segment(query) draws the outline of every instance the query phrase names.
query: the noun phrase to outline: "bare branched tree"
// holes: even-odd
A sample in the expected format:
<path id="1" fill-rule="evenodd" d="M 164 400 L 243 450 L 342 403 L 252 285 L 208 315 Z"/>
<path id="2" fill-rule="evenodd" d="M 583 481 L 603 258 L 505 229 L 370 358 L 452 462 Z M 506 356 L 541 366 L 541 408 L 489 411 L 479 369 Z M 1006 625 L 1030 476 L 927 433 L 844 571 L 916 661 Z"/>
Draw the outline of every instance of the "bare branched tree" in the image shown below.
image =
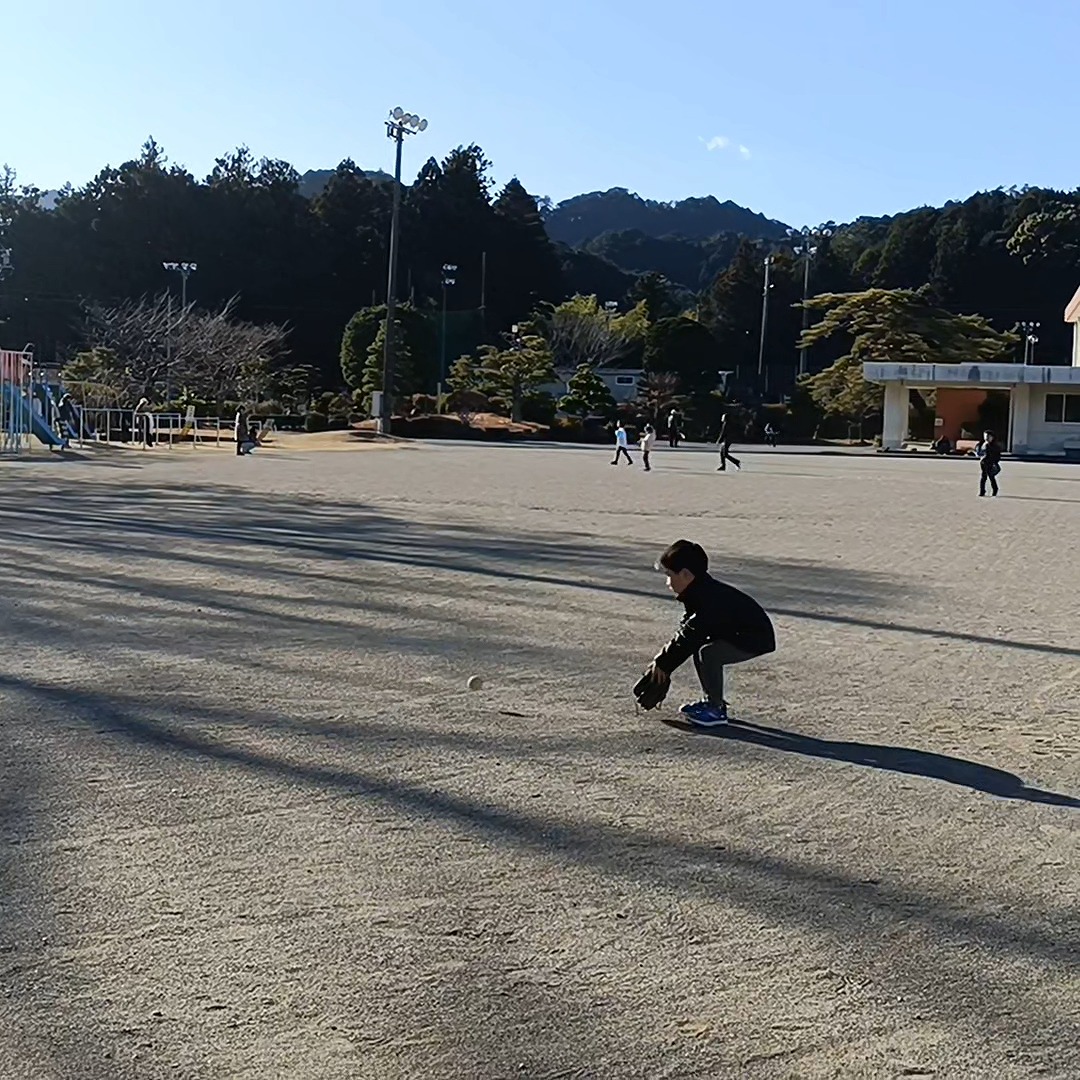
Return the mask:
<path id="1" fill-rule="evenodd" d="M 595 296 L 576 296 L 557 305 L 544 305 L 534 314 L 531 328 L 546 340 L 558 371 L 572 371 L 583 364 L 591 368 L 603 368 L 623 362 L 640 347 L 648 327 L 644 306 L 640 305 L 624 315 L 599 303 Z"/>
<path id="2" fill-rule="evenodd" d="M 273 324 L 257 325 L 234 318 L 236 297 L 215 311 L 200 310 L 192 304 L 180 309 L 165 293 L 149 299 L 127 300 L 113 306 L 94 303 L 85 310 L 84 345 L 93 353 L 113 358 L 94 378 L 134 401 L 143 396 L 162 402 L 168 390 L 220 404 L 224 401 L 258 397 L 269 373 L 287 353 L 285 328 Z"/>

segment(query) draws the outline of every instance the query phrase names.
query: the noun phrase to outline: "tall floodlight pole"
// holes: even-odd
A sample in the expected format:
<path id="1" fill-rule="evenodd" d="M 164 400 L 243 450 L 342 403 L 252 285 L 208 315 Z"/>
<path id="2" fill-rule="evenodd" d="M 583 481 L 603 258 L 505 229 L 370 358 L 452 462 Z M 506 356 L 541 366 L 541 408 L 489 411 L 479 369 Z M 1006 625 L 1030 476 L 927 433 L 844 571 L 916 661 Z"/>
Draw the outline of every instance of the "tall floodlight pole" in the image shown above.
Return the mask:
<path id="1" fill-rule="evenodd" d="M 197 271 L 198 264 L 194 262 L 173 262 L 167 261 L 162 263 L 163 269 L 170 272 L 177 272 L 181 275 L 182 287 L 182 307 L 180 321 L 186 317 L 187 298 L 187 282 L 191 274 Z M 168 313 L 168 326 L 166 344 L 167 351 L 166 366 L 166 402 L 171 402 L 172 396 L 171 376 L 172 358 L 172 336 L 174 327 L 171 320 L 171 292 Z"/>
<path id="2" fill-rule="evenodd" d="M 1037 332 L 1041 325 L 1039 321 L 1024 321 L 1019 324 L 1019 329 L 1023 335 L 1023 365 L 1034 364 L 1034 349 L 1039 340 Z"/>
<path id="3" fill-rule="evenodd" d="M 397 107 L 391 111 L 385 123 L 387 136 L 396 143 L 395 166 L 390 236 L 387 296 L 387 312 L 384 333 L 384 355 L 381 408 L 377 423 L 379 434 L 389 434 L 391 427 L 393 387 L 395 372 L 396 344 L 395 340 L 396 320 L 396 289 L 401 191 L 402 148 L 405 137 L 427 129 L 428 121 Z"/>
<path id="4" fill-rule="evenodd" d="M 795 254 L 803 259 L 802 328 L 804 337 L 809 325 L 809 311 L 806 305 L 809 295 L 811 262 L 818 251 L 819 241 L 832 235 L 832 230 L 828 228 L 812 228 L 805 225 L 802 229 L 789 229 L 789 236 L 798 241 L 793 248 Z M 807 347 L 804 343 L 799 350 L 799 360 L 798 373 L 801 377 L 807 373 Z"/>
<path id="5" fill-rule="evenodd" d="M 768 255 L 764 261 L 764 279 L 762 311 L 760 329 L 758 367 L 758 378 L 762 388 L 763 396 L 767 389 L 767 383 L 765 363 L 765 350 L 768 314 L 768 301 L 771 285 L 770 280 L 772 256 Z"/>
<path id="6" fill-rule="evenodd" d="M 442 264 L 442 274 L 441 279 L 442 295 L 441 331 L 440 354 L 440 392 L 442 383 L 446 380 L 447 373 L 446 362 L 447 340 L 447 291 L 449 287 L 456 285 L 456 279 L 455 275 L 458 268 L 456 264 Z"/>

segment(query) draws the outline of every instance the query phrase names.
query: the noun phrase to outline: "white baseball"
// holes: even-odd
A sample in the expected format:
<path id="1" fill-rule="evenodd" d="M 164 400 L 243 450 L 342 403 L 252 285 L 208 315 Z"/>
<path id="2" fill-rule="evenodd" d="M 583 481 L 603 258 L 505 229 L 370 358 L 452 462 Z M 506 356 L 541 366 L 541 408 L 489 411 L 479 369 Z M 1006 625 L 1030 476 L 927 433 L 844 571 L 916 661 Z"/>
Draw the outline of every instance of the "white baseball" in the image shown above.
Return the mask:
<path id="1" fill-rule="evenodd" d="M 482 689 L 483 685 L 483 681 L 481 677 L 477 675 L 473 675 L 467 679 L 467 688 L 471 691 L 476 691 Z"/>

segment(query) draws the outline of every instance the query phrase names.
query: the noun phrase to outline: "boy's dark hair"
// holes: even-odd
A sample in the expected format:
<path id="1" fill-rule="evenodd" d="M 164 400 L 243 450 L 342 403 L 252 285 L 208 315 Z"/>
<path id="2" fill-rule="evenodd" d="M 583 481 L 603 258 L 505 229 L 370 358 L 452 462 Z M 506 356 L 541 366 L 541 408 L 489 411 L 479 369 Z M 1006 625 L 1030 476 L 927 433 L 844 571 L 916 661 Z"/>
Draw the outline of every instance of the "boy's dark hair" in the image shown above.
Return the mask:
<path id="1" fill-rule="evenodd" d="M 708 556 L 702 547 L 696 543 L 683 539 L 676 541 L 667 548 L 658 561 L 658 567 L 677 573 L 684 570 L 688 570 L 698 577 L 708 572 Z"/>

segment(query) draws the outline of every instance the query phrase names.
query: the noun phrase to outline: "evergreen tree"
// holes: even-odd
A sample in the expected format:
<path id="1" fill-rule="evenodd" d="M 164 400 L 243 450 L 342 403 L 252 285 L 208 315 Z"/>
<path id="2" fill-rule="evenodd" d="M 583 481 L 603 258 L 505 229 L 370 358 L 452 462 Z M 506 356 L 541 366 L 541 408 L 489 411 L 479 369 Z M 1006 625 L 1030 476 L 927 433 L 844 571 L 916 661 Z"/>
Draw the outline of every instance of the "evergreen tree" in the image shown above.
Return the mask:
<path id="1" fill-rule="evenodd" d="M 396 305 L 395 395 L 406 395 L 433 391 L 438 377 L 437 331 L 432 318 L 408 304 Z M 385 341 L 384 328 L 387 308 L 383 305 L 359 310 L 349 321 L 342 335 L 340 351 L 341 374 L 348 388 L 361 388 L 366 395 L 381 388 L 382 354 L 371 351 L 377 341 L 381 350 Z"/>
<path id="2" fill-rule="evenodd" d="M 716 340 L 710 331 L 699 321 L 683 317 L 663 319 L 649 330 L 644 356 L 645 370 L 649 373 L 669 373 L 677 377 L 680 385 L 688 395 L 697 397 L 712 394 L 719 382 L 720 363 Z"/>
<path id="3" fill-rule="evenodd" d="M 730 267 L 719 275 L 702 300 L 699 311 L 700 321 L 712 332 L 717 344 L 717 369 L 734 371 L 737 384 L 748 384 L 756 374 L 763 285 L 763 250 L 748 239 L 740 244 Z"/>
<path id="4" fill-rule="evenodd" d="M 555 381 L 556 377 L 550 350 L 542 337 L 534 334 L 506 335 L 509 347 L 501 349 L 493 345 L 481 346 L 478 357 L 462 356 L 452 365 L 449 381 L 454 392 L 479 391 L 508 411 L 513 421 L 521 421 L 524 400 L 544 385 Z"/>
<path id="5" fill-rule="evenodd" d="M 808 345 L 842 333 L 850 342 L 849 351 L 820 373 L 803 381 L 814 402 L 827 414 L 861 420 L 881 407 L 882 388 L 864 381 L 861 368 L 864 362 L 933 363 L 951 364 L 1008 362 L 1018 340 L 1014 334 L 996 332 L 981 316 L 955 315 L 929 302 L 927 291 L 870 289 L 859 293 L 825 294 L 809 299 L 807 306 L 824 314 L 801 338 Z"/>
<path id="6" fill-rule="evenodd" d="M 650 325 L 679 314 L 679 308 L 670 281 L 660 272 L 654 270 L 641 275 L 626 295 L 633 304 L 643 303 L 647 320 Z"/>
<path id="7" fill-rule="evenodd" d="M 365 406 L 369 408 L 373 392 L 384 390 L 383 379 L 385 358 L 386 324 L 384 320 L 379 324 L 375 337 L 368 347 L 366 361 L 362 374 L 361 389 Z M 402 332 L 400 322 L 395 320 L 396 327 L 393 396 L 396 403 L 418 391 L 409 342 Z"/>
<path id="8" fill-rule="evenodd" d="M 568 393 L 560 399 L 558 405 L 561 410 L 572 416 L 583 417 L 592 415 L 601 416 L 608 416 L 614 411 L 615 403 L 609 387 L 589 364 L 581 364 L 567 383 Z"/>

